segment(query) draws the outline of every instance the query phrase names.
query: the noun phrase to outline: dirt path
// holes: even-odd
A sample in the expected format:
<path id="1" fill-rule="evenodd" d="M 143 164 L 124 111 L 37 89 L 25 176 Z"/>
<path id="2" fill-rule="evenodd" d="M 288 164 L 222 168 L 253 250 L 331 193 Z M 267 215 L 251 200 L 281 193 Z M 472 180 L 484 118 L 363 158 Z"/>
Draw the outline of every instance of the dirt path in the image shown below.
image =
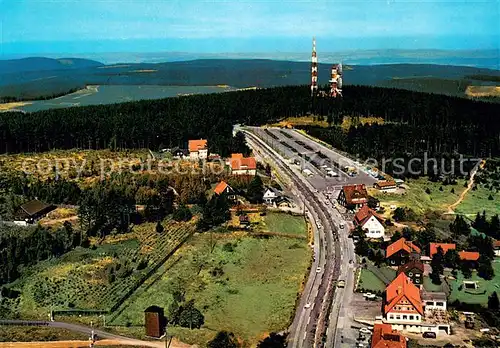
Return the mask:
<path id="1" fill-rule="evenodd" d="M 54 224 L 63 223 L 67 221 L 72 222 L 77 222 L 78 220 L 78 216 L 70 216 L 70 217 L 55 219 L 51 219 L 41 220 L 40 223 L 45 226 L 54 225 Z"/>
<path id="2" fill-rule="evenodd" d="M 472 188 L 474 184 L 474 178 L 478 170 L 483 168 L 486 162 L 485 160 L 481 160 L 480 164 L 475 166 L 471 174 L 467 188 L 461 193 L 457 201 L 449 206 L 448 209 L 447 214 L 454 214 L 454 210 L 465 198 L 467 194 Z"/>
<path id="3" fill-rule="evenodd" d="M 32 342 L 4 342 L 0 343 L 0 348 L 15 348 L 19 347 L 34 348 L 78 348 L 89 347 L 89 341 L 84 341 L 68 340 L 66 341 L 54 341 Z M 126 342 L 122 342 L 118 340 L 102 340 L 96 342 L 94 346 L 110 346 L 127 345 L 131 345 Z"/>
<path id="4" fill-rule="evenodd" d="M 64 341 L 54 341 L 32 342 L 0 342 L 0 348 L 88 348 L 90 342 L 82 340 L 68 340 Z M 104 346 L 121 346 L 144 347 L 152 347 L 165 348 L 165 341 L 149 342 L 147 346 L 139 344 L 142 341 L 134 340 L 105 339 L 96 341 L 94 345 L 95 347 Z M 192 347 L 189 345 L 180 343 L 174 340 L 170 343 L 170 348 L 183 348 Z"/>
<path id="5" fill-rule="evenodd" d="M 106 332 L 98 329 L 94 329 L 83 325 L 63 322 L 49 321 L 37 321 L 15 320 L 0 320 L 0 325 L 33 326 L 45 326 L 65 329 L 90 335 L 92 331 L 99 339 L 96 343 L 96 345 L 107 345 L 101 342 L 113 341 L 117 345 L 123 345 L 139 347 L 165 348 L 165 341 L 149 341 L 132 338 Z M 89 347 L 89 341 L 52 341 L 50 342 L 10 342 L 0 343 L 0 348 L 15 347 L 45 347 L 50 348 L 55 347 L 59 348 L 68 347 Z M 170 345 L 171 348 L 187 348 L 192 346 L 173 339 Z"/>

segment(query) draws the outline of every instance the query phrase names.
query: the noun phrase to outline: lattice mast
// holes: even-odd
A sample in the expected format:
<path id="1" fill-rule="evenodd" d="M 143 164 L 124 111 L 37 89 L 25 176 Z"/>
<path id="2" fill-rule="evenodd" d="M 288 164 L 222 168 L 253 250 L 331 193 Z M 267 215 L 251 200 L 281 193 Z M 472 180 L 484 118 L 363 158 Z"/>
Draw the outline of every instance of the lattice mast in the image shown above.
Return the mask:
<path id="1" fill-rule="evenodd" d="M 318 88 L 317 82 L 318 78 L 318 68 L 317 63 L 318 63 L 317 59 L 316 46 L 316 41 L 314 37 L 313 38 L 312 43 L 312 47 L 311 68 L 311 96 L 313 96 L 318 93 L 317 92 Z"/>

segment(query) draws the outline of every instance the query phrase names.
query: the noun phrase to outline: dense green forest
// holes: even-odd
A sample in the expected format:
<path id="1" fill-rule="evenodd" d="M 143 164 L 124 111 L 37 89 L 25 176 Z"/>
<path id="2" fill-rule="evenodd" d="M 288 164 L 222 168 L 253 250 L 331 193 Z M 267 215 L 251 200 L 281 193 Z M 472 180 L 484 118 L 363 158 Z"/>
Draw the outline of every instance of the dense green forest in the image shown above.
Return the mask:
<path id="1" fill-rule="evenodd" d="M 108 105 L 77 107 L 60 110 L 55 109 L 26 114 L 20 113 L 0 113 L 0 152 L 6 153 L 47 151 L 53 149 L 81 148 L 86 149 L 150 148 L 155 149 L 165 146 L 185 146 L 188 139 L 199 138 L 208 138 L 210 151 L 227 155 L 230 149 L 232 124 L 259 125 L 289 116 L 301 116 L 312 112 L 326 117 L 331 125 L 339 124 L 344 116 L 378 116 L 385 120 L 385 125 L 361 126 L 351 128 L 345 136 L 334 128 L 310 130 L 320 137 L 343 149 L 363 157 L 379 157 L 401 153 L 411 155 L 423 152 L 446 154 L 460 153 L 472 156 L 498 156 L 500 152 L 500 119 L 500 105 L 440 95 L 364 86 L 345 86 L 343 100 L 319 98 L 312 103 L 307 86 L 291 86 L 216 94 L 191 96 Z"/>
<path id="2" fill-rule="evenodd" d="M 19 265 L 27 266 L 48 258 L 61 255 L 76 246 L 81 244 L 80 233 L 75 233 L 70 223 L 65 223 L 64 226 L 55 230 L 51 230 L 41 226 L 25 227 L 13 227 L 0 225 L 0 259 L 2 266 L 0 269 L 0 285 L 7 283 L 17 278 L 20 272 Z"/>

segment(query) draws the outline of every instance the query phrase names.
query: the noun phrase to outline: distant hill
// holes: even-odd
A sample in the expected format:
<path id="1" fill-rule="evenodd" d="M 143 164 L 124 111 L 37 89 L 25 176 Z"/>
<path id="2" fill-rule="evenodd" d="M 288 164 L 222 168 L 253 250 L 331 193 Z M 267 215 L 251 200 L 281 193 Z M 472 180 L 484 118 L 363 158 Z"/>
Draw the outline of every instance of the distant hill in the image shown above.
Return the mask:
<path id="1" fill-rule="evenodd" d="M 263 59 L 204 59 L 163 63 L 127 63 L 111 65 L 103 65 L 95 61 L 66 59 L 56 59 L 30 58 L 25 60 L 18 60 L 16 72 L 4 69 L 7 63 L 0 61 L 0 97 L 10 96 L 23 99 L 31 99 L 36 97 L 57 95 L 73 88 L 80 88 L 86 85 L 160 85 L 203 86 L 226 85 L 239 88 L 252 86 L 265 87 L 308 84 L 310 80 L 310 62 L 283 61 Z M 349 65 L 344 67 L 344 84 L 390 87 L 460 96 L 465 96 L 465 91 L 469 85 L 493 85 L 500 75 L 500 71 L 483 68 L 426 64 L 386 64 L 382 65 Z M 328 84 L 331 64 L 318 64 L 319 85 Z M 42 63 L 44 69 L 36 71 L 26 70 L 19 75 L 20 67 L 23 63 L 26 69 L 32 69 L 36 64 L 28 64 L 34 60 Z"/>
<path id="2" fill-rule="evenodd" d="M 77 58 L 64 58 L 56 59 L 40 57 L 31 57 L 29 58 L 6 60 L 0 60 L 0 74 L 25 72 L 32 71 L 64 70 L 67 69 L 77 69 L 100 66 L 105 64 L 93 60 Z"/>

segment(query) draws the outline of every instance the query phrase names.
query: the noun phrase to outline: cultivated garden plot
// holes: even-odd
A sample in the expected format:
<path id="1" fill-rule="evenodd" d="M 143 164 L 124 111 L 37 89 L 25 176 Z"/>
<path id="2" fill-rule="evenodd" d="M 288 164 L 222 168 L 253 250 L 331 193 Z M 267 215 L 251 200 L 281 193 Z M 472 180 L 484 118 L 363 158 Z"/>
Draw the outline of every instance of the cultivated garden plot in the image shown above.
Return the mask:
<path id="1" fill-rule="evenodd" d="M 79 247 L 57 259 L 48 260 L 26 270 L 22 278 L 10 286 L 22 292 L 21 299 L 10 304 L 14 309 L 26 317 L 46 316 L 46 310 L 100 310 L 109 311 L 114 309 L 124 300 L 160 265 L 193 233 L 195 227 L 191 224 L 168 222 L 165 226 L 165 230 L 161 233 L 156 232 L 154 223 L 146 223 L 133 228 L 133 232 L 126 235 L 128 239 L 119 238 L 114 242 L 112 236 L 101 244 L 85 248 Z"/>

